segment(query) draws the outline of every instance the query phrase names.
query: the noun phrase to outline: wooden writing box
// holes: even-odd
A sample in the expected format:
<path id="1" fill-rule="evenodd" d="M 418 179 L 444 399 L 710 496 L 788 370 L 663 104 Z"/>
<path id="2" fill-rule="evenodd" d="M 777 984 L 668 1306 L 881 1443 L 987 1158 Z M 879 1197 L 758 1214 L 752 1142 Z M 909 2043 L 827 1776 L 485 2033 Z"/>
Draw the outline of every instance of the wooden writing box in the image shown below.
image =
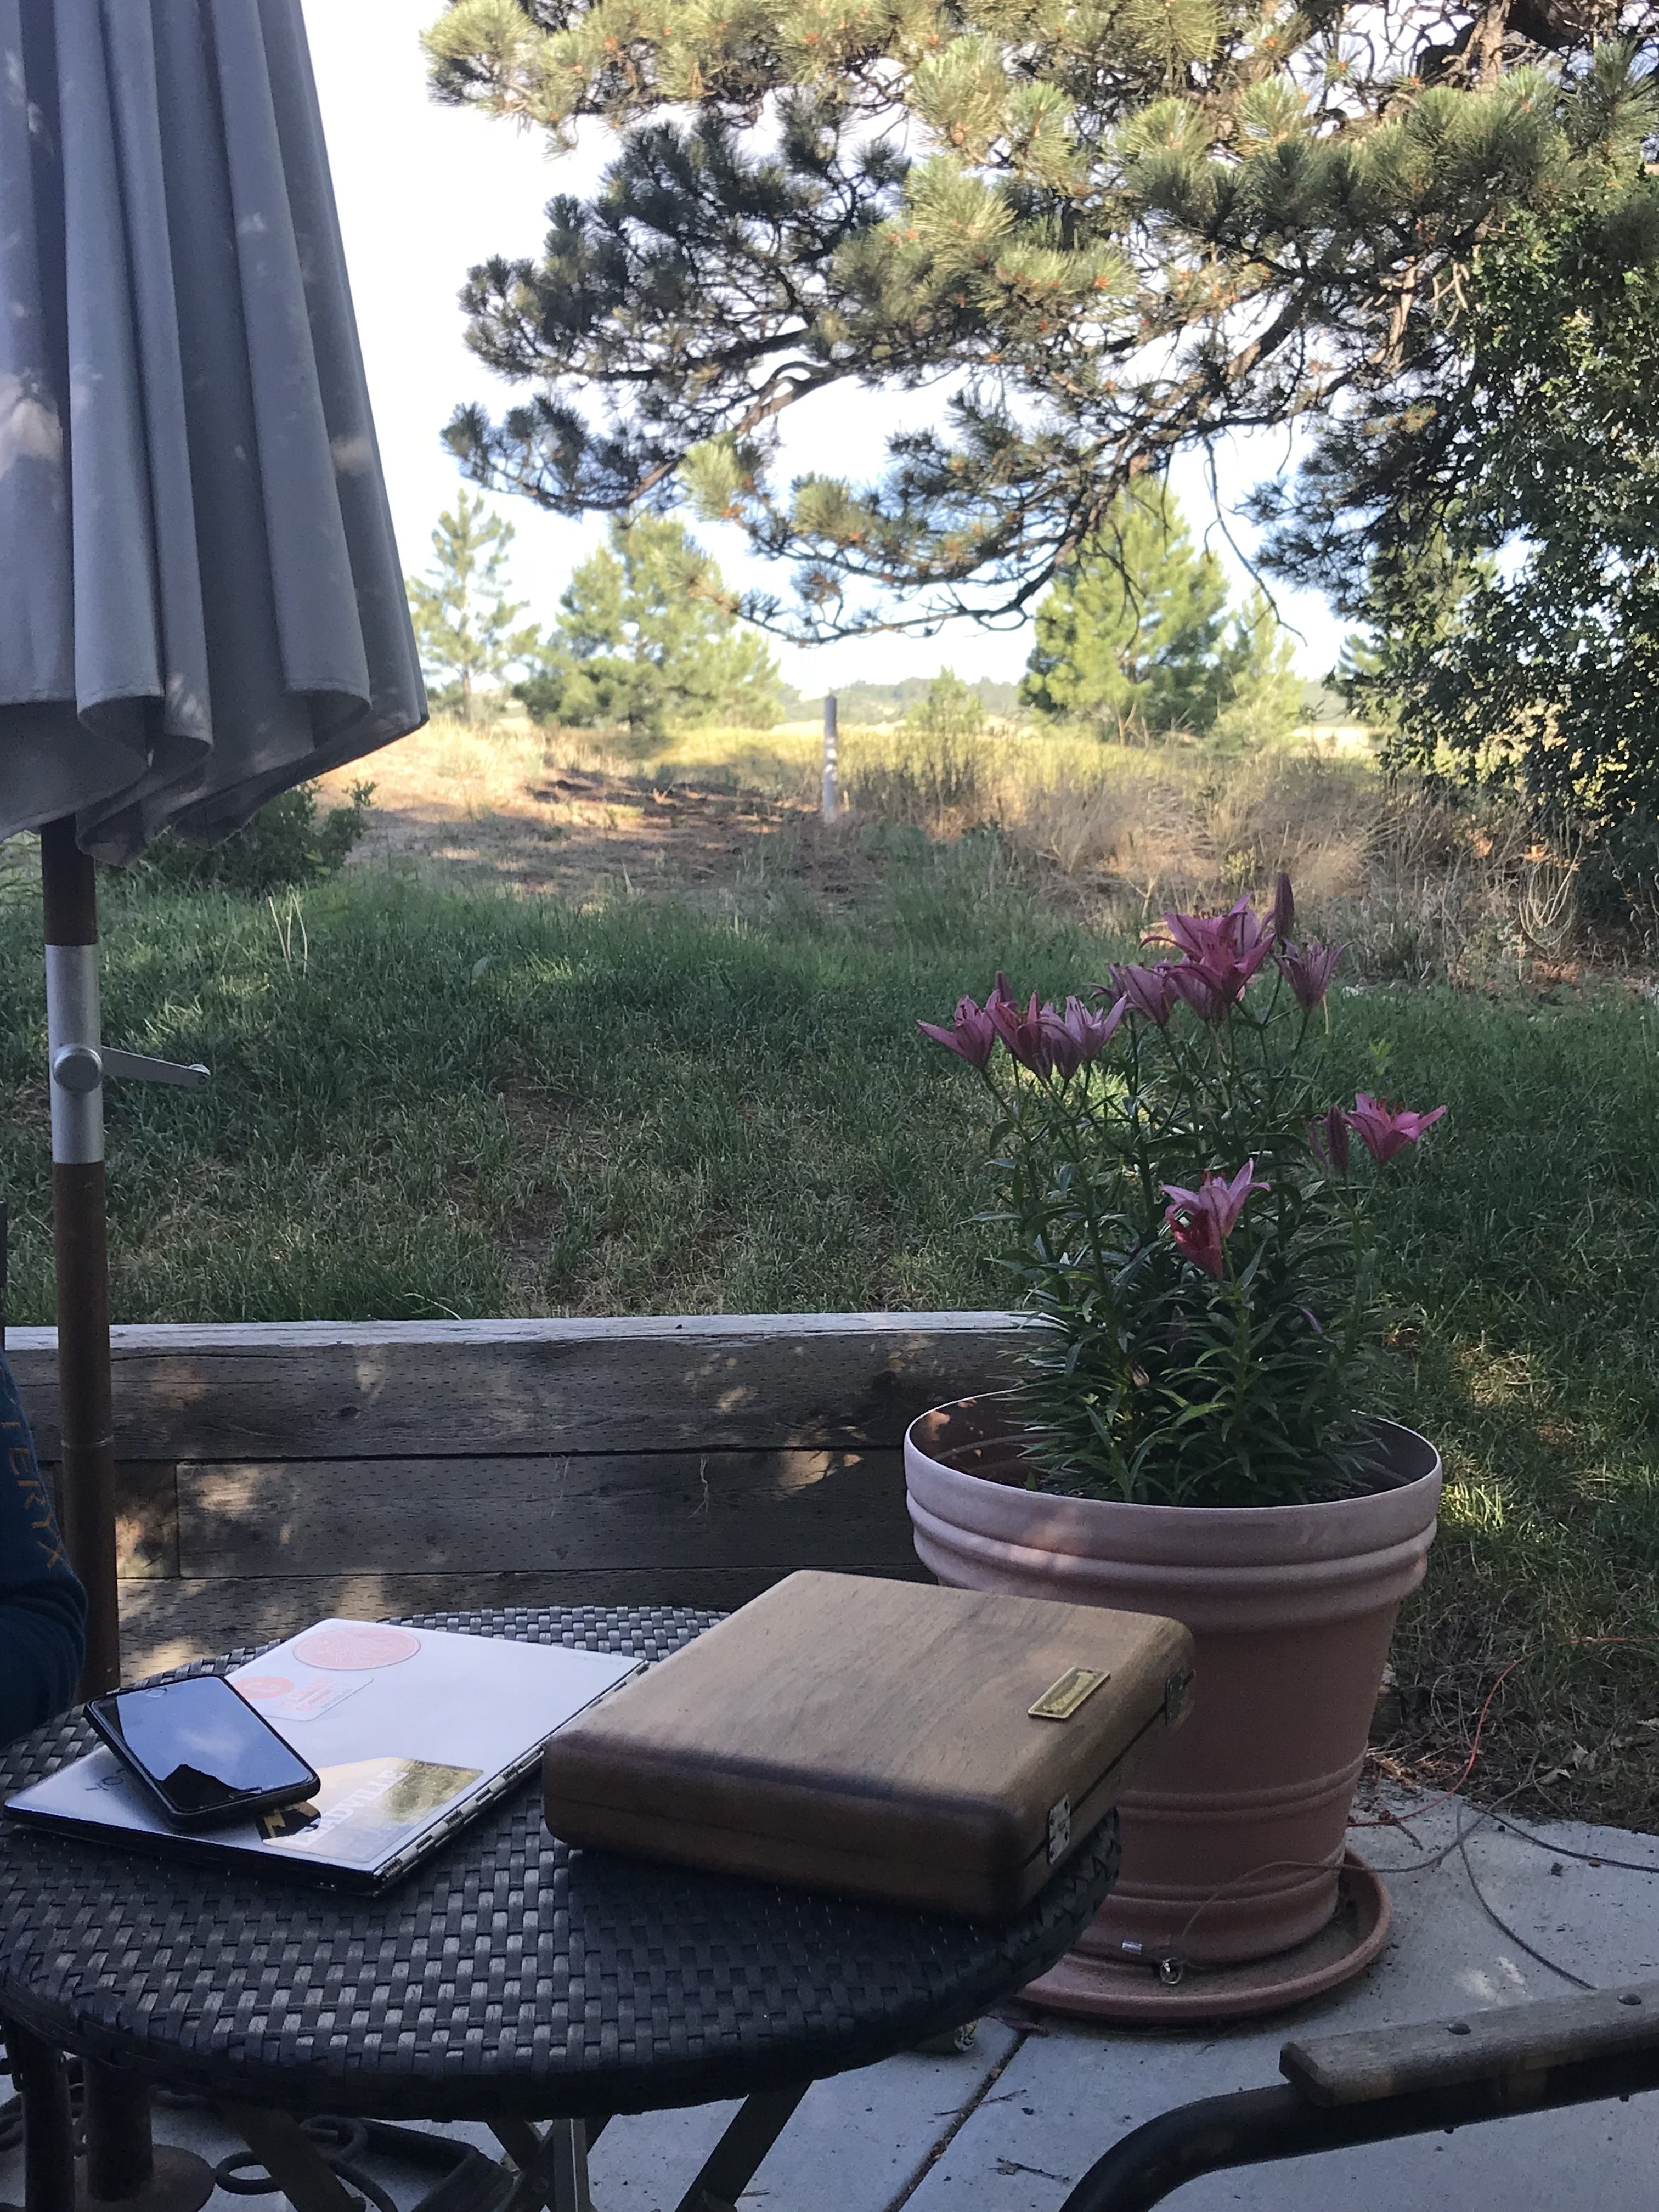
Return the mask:
<path id="1" fill-rule="evenodd" d="M 559 1729 L 544 1753 L 544 1800 L 549 1827 L 565 1841 L 994 1920 L 1018 1912 L 1105 1814 L 1182 1709 L 1193 1668 L 1190 1635 L 1172 1620 L 1037 1600 L 817 1571 L 799 1571 Z M 1046 1697 L 1061 1718 L 1033 1715 Z"/>

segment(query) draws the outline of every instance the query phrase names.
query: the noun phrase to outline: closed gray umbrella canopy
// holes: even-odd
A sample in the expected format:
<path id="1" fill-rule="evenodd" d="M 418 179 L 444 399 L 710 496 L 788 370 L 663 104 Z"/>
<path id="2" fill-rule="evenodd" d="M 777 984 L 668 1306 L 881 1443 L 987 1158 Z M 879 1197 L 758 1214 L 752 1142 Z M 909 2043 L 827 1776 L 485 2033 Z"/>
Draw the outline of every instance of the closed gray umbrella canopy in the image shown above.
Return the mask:
<path id="1" fill-rule="evenodd" d="M 206 842 L 230 832 L 278 791 L 408 733 L 427 714 L 363 375 L 299 0 L 0 0 L 0 837 L 73 813 L 81 847 L 103 860 L 128 860 L 168 826 Z"/>

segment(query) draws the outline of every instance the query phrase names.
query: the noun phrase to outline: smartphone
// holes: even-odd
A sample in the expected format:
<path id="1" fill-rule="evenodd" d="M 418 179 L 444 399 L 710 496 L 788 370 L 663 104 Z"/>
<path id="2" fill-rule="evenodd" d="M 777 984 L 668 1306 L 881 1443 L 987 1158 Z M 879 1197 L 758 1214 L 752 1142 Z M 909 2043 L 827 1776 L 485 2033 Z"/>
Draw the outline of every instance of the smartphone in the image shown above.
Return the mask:
<path id="1" fill-rule="evenodd" d="M 205 1827 L 298 1802 L 320 1790 L 319 1776 L 227 1680 L 214 1675 L 112 1692 L 88 1702 L 86 1711 L 93 1728 L 156 1801 L 170 1822 L 183 1828 Z"/>

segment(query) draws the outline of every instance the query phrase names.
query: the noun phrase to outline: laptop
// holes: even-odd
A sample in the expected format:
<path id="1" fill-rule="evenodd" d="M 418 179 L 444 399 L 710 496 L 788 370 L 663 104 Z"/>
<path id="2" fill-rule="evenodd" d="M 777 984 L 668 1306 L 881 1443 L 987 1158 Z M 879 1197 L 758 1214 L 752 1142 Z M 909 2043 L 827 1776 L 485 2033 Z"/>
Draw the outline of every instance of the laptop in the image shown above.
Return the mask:
<path id="1" fill-rule="evenodd" d="M 327 1886 L 372 1893 L 394 1884 L 531 1771 L 550 1735 L 641 1667 L 638 1657 L 342 1619 L 326 1619 L 232 1671 L 228 1679 L 319 1773 L 322 1787 L 313 1799 L 219 1828 L 185 1834 L 170 1826 L 113 1753 L 102 1747 L 9 1799 L 11 1817 L 78 1838 L 226 1864 L 258 1863 L 302 1870 Z"/>

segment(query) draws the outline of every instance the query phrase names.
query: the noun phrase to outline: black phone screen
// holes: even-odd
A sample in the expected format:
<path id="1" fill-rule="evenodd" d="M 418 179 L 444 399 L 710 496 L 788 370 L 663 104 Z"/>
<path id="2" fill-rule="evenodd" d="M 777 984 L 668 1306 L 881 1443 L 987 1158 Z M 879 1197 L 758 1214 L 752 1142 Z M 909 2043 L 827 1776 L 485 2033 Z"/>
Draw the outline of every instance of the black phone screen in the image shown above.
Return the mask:
<path id="1" fill-rule="evenodd" d="M 319 1787 L 316 1774 L 228 1682 L 215 1675 L 127 1690 L 94 1701 L 88 1710 L 100 1734 L 148 1781 L 170 1812 L 187 1821 L 252 1808 L 250 1802 L 292 1802 Z"/>

